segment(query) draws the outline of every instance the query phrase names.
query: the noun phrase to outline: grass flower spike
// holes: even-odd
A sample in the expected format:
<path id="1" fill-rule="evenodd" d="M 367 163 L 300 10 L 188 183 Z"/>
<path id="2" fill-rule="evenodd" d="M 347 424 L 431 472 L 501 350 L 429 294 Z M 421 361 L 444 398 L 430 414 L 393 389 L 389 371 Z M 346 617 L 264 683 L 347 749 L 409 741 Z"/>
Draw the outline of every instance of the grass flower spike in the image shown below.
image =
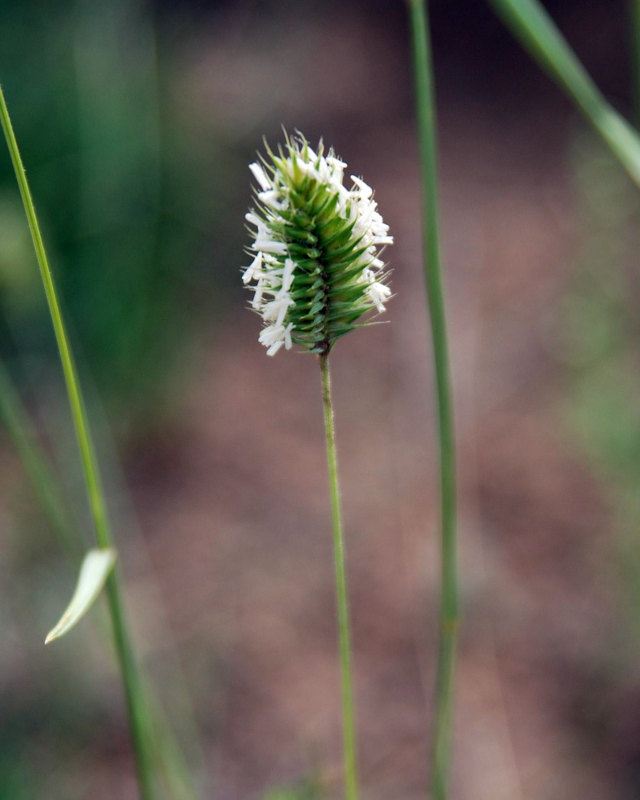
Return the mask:
<path id="1" fill-rule="evenodd" d="M 351 176 L 352 186 L 349 190 L 343 183 L 345 164 L 330 150 L 325 157 L 321 142 L 316 153 L 300 133 L 293 138 L 286 137 L 285 148 L 279 147 L 277 155 L 267 148 L 267 157 L 249 166 L 257 185 L 255 192 L 256 207 L 245 216 L 256 236 L 249 250 L 254 259 L 244 272 L 242 281 L 254 290 L 252 308 L 260 314 L 265 324 L 258 339 L 272 357 L 283 347 L 290 349 L 294 343 L 313 353 L 326 355 L 340 336 L 366 323 L 361 319 L 370 312 L 382 313 L 391 294 L 384 263 L 380 257 L 383 247 L 394 242 L 379 212 L 370 187 L 359 178 Z"/>

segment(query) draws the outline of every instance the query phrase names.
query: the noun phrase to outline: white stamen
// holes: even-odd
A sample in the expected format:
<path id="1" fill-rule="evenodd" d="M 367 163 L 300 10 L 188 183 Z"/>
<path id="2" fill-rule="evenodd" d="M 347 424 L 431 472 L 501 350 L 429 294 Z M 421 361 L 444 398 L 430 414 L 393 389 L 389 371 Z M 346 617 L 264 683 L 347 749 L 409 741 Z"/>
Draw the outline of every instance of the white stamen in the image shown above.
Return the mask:
<path id="1" fill-rule="evenodd" d="M 351 179 L 356 186 L 358 187 L 360 195 L 365 199 L 369 199 L 373 193 L 373 189 L 361 179 L 351 174 Z"/>
<path id="2" fill-rule="evenodd" d="M 285 293 L 279 293 L 275 299 L 265 304 L 262 310 L 262 316 L 264 321 L 273 322 L 278 326 L 282 325 L 289 306 L 293 305 L 294 301 Z"/>
<path id="3" fill-rule="evenodd" d="M 272 188 L 270 181 L 269 181 L 265 172 L 261 165 L 256 162 L 254 162 L 249 165 L 249 168 L 263 191 L 266 191 Z"/>
<path id="4" fill-rule="evenodd" d="M 288 258 L 285 261 L 285 266 L 283 271 L 282 280 L 282 288 L 288 292 L 291 287 L 293 280 L 293 272 L 295 267 L 295 263 L 292 259 Z"/>
<path id="5" fill-rule="evenodd" d="M 244 272 L 242 278 L 243 282 L 245 285 L 254 280 L 258 279 L 262 272 L 262 253 L 258 252 L 251 264 Z"/>
<path id="6" fill-rule="evenodd" d="M 285 209 L 287 205 L 285 200 L 279 200 L 279 193 L 274 190 L 269 190 L 258 193 L 258 198 L 267 205 L 279 210 Z"/>
<path id="7" fill-rule="evenodd" d="M 367 294 L 380 313 L 384 312 L 386 309 L 384 302 L 388 300 L 391 295 L 391 291 L 389 287 L 378 282 L 375 282 L 366 289 Z"/>

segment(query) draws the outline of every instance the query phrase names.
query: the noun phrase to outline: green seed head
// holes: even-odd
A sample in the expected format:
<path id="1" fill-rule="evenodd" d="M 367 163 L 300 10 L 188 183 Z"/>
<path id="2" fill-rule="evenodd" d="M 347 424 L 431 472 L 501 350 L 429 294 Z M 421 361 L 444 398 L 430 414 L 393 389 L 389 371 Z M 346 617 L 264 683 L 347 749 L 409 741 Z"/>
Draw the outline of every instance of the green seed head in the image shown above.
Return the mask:
<path id="1" fill-rule="evenodd" d="M 383 312 L 390 295 L 384 263 L 380 258 L 381 249 L 393 241 L 373 199 L 371 187 L 352 175 L 352 189 L 343 186 L 344 163 L 330 150 L 325 157 L 322 142 L 315 153 L 301 134 L 288 138 L 275 154 L 267 147 L 267 156 L 249 166 L 258 185 L 255 189 L 256 207 L 245 216 L 255 237 L 249 251 L 254 256 L 251 265 L 244 271 L 243 282 L 254 290 L 252 305 L 266 323 L 258 339 L 272 356 L 284 345 L 287 350 L 295 343 L 312 353 L 327 354 L 337 339 L 349 331 L 366 323 L 365 315 Z"/>

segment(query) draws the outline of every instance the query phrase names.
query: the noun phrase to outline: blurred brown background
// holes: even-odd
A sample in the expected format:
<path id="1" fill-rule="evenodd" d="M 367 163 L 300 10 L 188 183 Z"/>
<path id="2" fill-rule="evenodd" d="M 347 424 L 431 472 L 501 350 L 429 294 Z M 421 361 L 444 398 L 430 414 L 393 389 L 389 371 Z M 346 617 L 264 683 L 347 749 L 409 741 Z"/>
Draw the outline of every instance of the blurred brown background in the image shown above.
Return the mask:
<path id="1" fill-rule="evenodd" d="M 332 360 L 351 590 L 363 796 L 371 800 L 412 800 L 426 795 L 438 591 L 437 460 L 430 347 L 421 266 L 417 161 L 407 24 L 403 2 L 177 2 L 5 1 L 0 8 L 0 73 L 81 363 L 107 477 L 121 561 L 141 654 L 207 799 L 339 797 L 340 738 L 331 541 L 318 366 L 313 357 L 289 352 L 266 358 L 239 279 L 246 239 L 243 216 L 250 200 L 248 163 L 266 139 L 278 143 L 281 125 L 327 143 L 371 186 L 397 243 L 385 253 L 393 269 L 389 322 L 341 339 Z M 640 591 L 638 237 L 640 202 L 626 178 L 553 84 L 522 53 L 484 3 L 431 3 L 439 112 L 441 208 L 459 449 L 460 551 L 463 614 L 455 726 L 452 796 L 460 800 L 630 799 L 640 797 Z M 92 536 L 50 325 L 7 155 L 0 160 L 0 354 L 73 515 L 56 527 L 25 474 L 6 428 L 0 431 L 0 523 L 2 534 L 0 685 L 0 798 L 127 799 L 136 795 L 120 686 L 93 618 L 46 651 L 40 643 L 68 599 L 76 568 L 56 538 L 57 527 Z M 627 4 L 554 1 L 546 5 L 614 106 L 633 116 Z"/>

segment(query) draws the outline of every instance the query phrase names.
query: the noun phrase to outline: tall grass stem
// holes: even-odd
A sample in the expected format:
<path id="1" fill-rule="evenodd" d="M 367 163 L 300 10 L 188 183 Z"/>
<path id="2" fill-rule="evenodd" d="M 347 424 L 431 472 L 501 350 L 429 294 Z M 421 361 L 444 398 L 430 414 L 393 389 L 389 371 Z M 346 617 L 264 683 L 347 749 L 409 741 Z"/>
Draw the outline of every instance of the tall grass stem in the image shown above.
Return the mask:
<path id="1" fill-rule="evenodd" d="M 336 590 L 340 660 L 343 740 L 343 749 L 345 796 L 346 800 L 357 800 L 358 790 L 357 752 L 351 664 L 351 650 L 344 540 L 335 437 L 335 430 L 328 355 L 320 356 L 322 384 L 322 393 L 326 439 L 327 458 L 331 499 Z"/>
<path id="2" fill-rule="evenodd" d="M 431 328 L 437 399 L 440 466 L 441 587 L 435 716 L 433 733 L 431 767 L 431 793 L 433 800 L 444 800 L 448 795 L 448 783 L 451 743 L 451 729 L 458 620 L 458 597 L 456 523 L 456 475 L 452 401 L 445 312 L 442 280 L 439 237 L 435 105 L 427 8 L 424 0 L 409 0 L 415 81 L 423 203 L 424 267 Z"/>
<path id="3" fill-rule="evenodd" d="M 80 563 L 87 549 L 83 545 L 79 525 L 72 512 L 62 486 L 49 457 L 40 442 L 6 365 L 0 360 L 0 419 L 4 424 L 28 478 L 36 492 L 46 517 L 62 548 L 66 551 L 76 564 Z M 162 708 L 149 692 L 148 702 L 155 724 L 157 755 L 157 770 L 161 775 L 170 796 L 176 800 L 196 800 L 197 794 L 193 778 Z M 193 747 L 198 746 L 195 717 L 190 700 L 185 697 L 181 709 L 181 725 L 189 724 L 195 734 L 192 738 Z M 171 677 L 174 684 L 185 681 L 180 669 L 176 666 Z M 108 620 L 100 615 L 98 629 L 106 637 Z M 136 534 L 136 526 L 132 525 L 130 529 Z"/>
<path id="4" fill-rule="evenodd" d="M 100 548 L 112 548 L 113 546 L 99 470 L 90 433 L 85 407 L 55 288 L 25 171 L 11 122 L 3 91 L 0 86 L 0 118 L 22 198 L 48 304 L 59 352 L 84 472 L 97 541 Z M 155 793 L 151 765 L 151 725 L 138 666 L 135 659 L 130 635 L 125 617 L 121 588 L 117 571 L 113 570 L 105 585 L 113 629 L 115 646 L 123 681 L 131 735 L 141 796 L 145 800 L 153 800 Z"/>

